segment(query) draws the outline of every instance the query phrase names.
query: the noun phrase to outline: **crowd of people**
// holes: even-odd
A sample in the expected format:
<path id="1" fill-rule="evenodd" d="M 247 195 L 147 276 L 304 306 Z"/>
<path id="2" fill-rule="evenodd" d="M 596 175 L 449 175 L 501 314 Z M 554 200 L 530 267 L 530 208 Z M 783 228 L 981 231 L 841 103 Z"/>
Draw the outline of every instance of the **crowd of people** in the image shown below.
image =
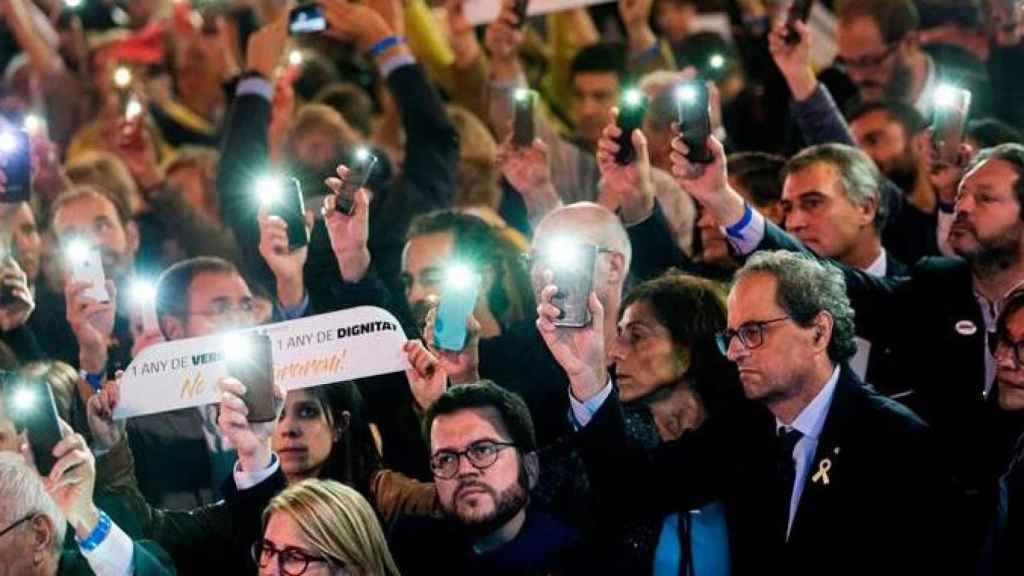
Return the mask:
<path id="1" fill-rule="evenodd" d="M 535 5 L 523 0 L 314 0 L 2 0 L 0 35 L 0 492 L 0 574 L 39 576 L 86 574 L 434 575 L 1021 574 L 1024 565 L 1024 3 L 1018 0 L 635 0 Z M 237 374 L 217 380 L 215 403 L 115 419 L 130 383 L 123 371 L 153 346 L 365 307 L 381 308 L 397 318 L 407 338 L 399 352 L 405 371 L 301 388 L 273 387 L 273 419 L 254 418 L 253 384 Z M 51 390 L 59 433 L 51 444 L 20 414 L 15 386 L 35 382 Z M 456 272 L 470 274 L 478 291 L 464 316 L 452 302 Z M 696 120 L 684 108 L 694 92 L 702 103 Z M 462 333 L 461 345 L 450 346 L 452 313 Z M 288 210 L 266 202 L 293 194 Z"/>

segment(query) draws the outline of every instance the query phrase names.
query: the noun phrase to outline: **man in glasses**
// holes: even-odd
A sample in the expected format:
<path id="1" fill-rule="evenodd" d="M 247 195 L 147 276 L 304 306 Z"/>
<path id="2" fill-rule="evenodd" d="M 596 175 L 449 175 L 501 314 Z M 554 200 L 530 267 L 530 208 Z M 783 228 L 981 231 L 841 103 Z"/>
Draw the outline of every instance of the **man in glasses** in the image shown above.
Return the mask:
<path id="1" fill-rule="evenodd" d="M 745 395 L 765 408 L 713 418 L 693 434 L 663 445 L 650 457 L 628 441 L 617 396 L 606 369 L 590 360 L 602 356 L 603 325 L 598 321 L 583 329 L 558 328 L 551 323 L 558 311 L 549 303 L 556 287 L 546 286 L 537 325 L 569 376 L 574 421 L 581 427 L 580 448 L 592 484 L 618 522 L 720 499 L 727 507 L 733 574 L 809 573 L 832 569 L 853 573 L 931 573 L 932 548 L 944 542 L 936 526 L 950 495 L 927 426 L 904 407 L 877 394 L 861 382 L 845 363 L 854 352 L 853 315 L 839 271 L 801 255 L 781 251 L 756 254 L 739 271 L 728 301 L 728 328 L 720 337 L 720 346 L 737 366 Z M 592 299 L 595 318 L 600 318 L 598 304 Z"/>
<path id="2" fill-rule="evenodd" d="M 424 431 L 429 439 L 431 468 L 444 520 L 408 518 L 396 527 L 388 541 L 404 574 L 517 574 L 564 573 L 569 555 L 578 545 L 578 533 L 530 502 L 529 491 L 539 478 L 536 457 L 530 454 L 537 447 L 530 413 L 522 399 L 489 381 L 452 387 L 430 406 L 424 417 Z M 422 562 L 428 556 L 437 562 Z"/>

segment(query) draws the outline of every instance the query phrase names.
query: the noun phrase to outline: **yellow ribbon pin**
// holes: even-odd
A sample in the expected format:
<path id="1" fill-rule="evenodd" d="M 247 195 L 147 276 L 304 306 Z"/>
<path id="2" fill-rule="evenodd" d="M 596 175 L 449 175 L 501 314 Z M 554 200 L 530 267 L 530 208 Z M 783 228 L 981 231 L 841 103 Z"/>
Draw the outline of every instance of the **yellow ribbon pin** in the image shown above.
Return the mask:
<path id="1" fill-rule="evenodd" d="M 826 458 L 819 462 L 818 470 L 812 478 L 812 481 L 816 483 L 821 481 L 825 486 L 829 485 L 830 481 L 828 474 L 832 466 L 830 459 Z"/>

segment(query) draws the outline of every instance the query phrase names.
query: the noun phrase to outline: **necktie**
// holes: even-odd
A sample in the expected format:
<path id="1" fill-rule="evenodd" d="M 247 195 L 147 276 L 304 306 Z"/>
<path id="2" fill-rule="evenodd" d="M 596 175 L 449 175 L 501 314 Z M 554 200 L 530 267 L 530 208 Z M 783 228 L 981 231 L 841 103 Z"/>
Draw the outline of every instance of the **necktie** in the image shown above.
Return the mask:
<path id="1" fill-rule="evenodd" d="M 776 461 L 780 490 L 779 516 L 782 520 L 783 534 L 788 535 L 791 501 L 796 471 L 795 460 L 793 452 L 796 445 L 803 435 L 799 430 L 780 427 L 777 431 L 776 445 L 777 449 Z"/>

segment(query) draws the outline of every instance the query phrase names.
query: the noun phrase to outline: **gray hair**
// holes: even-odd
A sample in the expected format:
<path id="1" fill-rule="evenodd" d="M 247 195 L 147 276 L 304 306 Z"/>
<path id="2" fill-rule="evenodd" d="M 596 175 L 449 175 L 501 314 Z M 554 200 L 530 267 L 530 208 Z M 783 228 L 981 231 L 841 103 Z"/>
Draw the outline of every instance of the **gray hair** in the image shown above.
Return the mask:
<path id="1" fill-rule="evenodd" d="M 856 351 L 856 344 L 854 340 L 854 311 L 847 296 L 845 282 L 842 272 L 836 267 L 826 262 L 817 260 L 809 255 L 779 250 L 775 251 L 763 251 L 755 253 L 736 274 L 735 279 L 737 283 L 745 277 L 756 274 L 768 274 L 776 278 L 776 302 L 796 324 L 809 328 L 820 312 L 828 313 L 833 318 L 833 327 L 827 353 L 833 362 L 840 363 L 852 357 Z"/>
<path id="2" fill-rule="evenodd" d="M 825 163 L 838 170 L 843 190 L 848 200 L 860 207 L 873 200 L 877 206 L 873 225 L 879 233 L 884 229 L 888 215 L 888 204 L 882 175 L 870 157 L 858 148 L 842 144 L 830 143 L 807 147 L 787 162 L 782 171 L 783 179 L 794 173 L 819 163 Z"/>
<path id="3" fill-rule="evenodd" d="M 644 75 L 639 82 L 639 88 L 649 96 L 650 103 L 647 113 L 647 117 L 655 129 L 667 129 L 676 118 L 676 106 L 673 89 L 680 81 L 679 73 L 662 70 L 657 70 Z"/>
<path id="4" fill-rule="evenodd" d="M 47 517 L 53 525 L 55 534 L 53 542 L 54 550 L 58 552 L 63 545 L 66 532 L 67 522 L 61 510 L 47 492 L 37 472 L 28 466 L 20 455 L 12 452 L 1 452 L 0 457 L 0 508 L 0 525 L 7 526 L 33 513 L 41 514 Z"/>

